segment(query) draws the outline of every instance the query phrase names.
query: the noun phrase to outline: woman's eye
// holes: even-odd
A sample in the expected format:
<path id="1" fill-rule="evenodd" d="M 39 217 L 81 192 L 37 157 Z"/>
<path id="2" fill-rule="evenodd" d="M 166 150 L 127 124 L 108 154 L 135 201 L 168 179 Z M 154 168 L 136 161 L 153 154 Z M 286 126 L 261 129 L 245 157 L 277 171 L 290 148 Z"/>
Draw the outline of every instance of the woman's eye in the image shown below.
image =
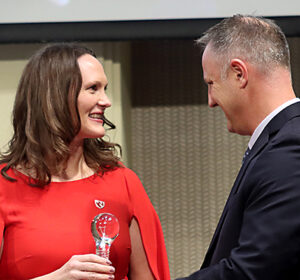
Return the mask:
<path id="1" fill-rule="evenodd" d="M 88 89 L 92 91 L 96 91 L 97 90 L 97 86 L 95 85 L 92 86 L 88 88 Z"/>

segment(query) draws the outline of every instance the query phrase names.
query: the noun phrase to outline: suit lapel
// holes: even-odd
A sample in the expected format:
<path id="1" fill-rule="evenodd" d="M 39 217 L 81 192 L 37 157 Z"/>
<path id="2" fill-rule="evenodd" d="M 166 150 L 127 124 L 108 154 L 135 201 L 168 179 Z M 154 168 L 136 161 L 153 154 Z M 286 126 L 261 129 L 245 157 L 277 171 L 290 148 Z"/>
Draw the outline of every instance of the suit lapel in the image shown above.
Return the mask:
<path id="1" fill-rule="evenodd" d="M 225 219 L 228 211 L 229 203 L 232 198 L 237 192 L 239 188 L 242 179 L 248 167 L 251 162 L 263 149 L 267 144 L 271 136 L 278 132 L 283 125 L 289 120 L 300 115 L 300 102 L 291 105 L 286 108 L 274 117 L 265 128 L 257 140 L 252 148 L 250 153 L 242 165 L 228 198 L 213 237 L 202 265 L 202 268 L 208 266 L 210 262 L 219 236 Z"/>
<path id="2" fill-rule="evenodd" d="M 257 155 L 261 152 L 261 151 L 267 144 L 269 140 L 269 133 L 268 129 L 264 129 L 264 130 L 260 136 L 257 140 L 255 144 L 252 148 L 249 155 L 248 156 L 241 167 L 241 168 L 235 181 L 232 190 L 231 195 L 235 194 L 238 190 L 240 185 L 240 183 L 250 163 L 255 157 Z"/>
<path id="3" fill-rule="evenodd" d="M 250 153 L 247 157 L 242 165 L 229 195 L 223 211 L 213 237 L 206 255 L 203 263 L 202 267 L 206 267 L 210 261 L 220 233 L 228 211 L 229 207 L 229 203 L 232 198 L 236 193 L 238 190 L 241 181 L 251 161 L 263 148 L 268 142 L 268 134 L 265 129 L 264 131 L 257 141 L 258 143 L 255 148 L 254 150 L 254 146 Z"/>

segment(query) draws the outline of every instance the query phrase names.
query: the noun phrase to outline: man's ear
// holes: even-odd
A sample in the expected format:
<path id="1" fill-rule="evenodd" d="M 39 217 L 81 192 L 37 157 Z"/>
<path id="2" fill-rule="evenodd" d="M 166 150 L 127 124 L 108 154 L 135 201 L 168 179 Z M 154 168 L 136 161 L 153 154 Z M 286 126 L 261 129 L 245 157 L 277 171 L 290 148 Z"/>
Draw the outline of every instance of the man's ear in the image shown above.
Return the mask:
<path id="1" fill-rule="evenodd" d="M 247 66 L 244 61 L 243 61 L 239 59 L 232 59 L 230 63 L 230 67 L 234 74 L 236 79 L 240 84 L 240 88 L 244 88 L 247 86 L 248 82 L 248 71 Z"/>

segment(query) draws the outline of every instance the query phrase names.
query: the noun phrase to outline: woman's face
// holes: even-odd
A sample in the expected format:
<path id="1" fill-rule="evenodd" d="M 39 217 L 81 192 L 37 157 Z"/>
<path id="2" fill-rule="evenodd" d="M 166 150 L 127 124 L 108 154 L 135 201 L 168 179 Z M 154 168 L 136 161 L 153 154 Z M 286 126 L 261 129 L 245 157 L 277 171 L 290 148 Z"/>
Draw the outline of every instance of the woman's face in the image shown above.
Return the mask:
<path id="1" fill-rule="evenodd" d="M 78 140 L 81 140 L 87 138 L 102 138 L 105 134 L 105 130 L 103 126 L 103 121 L 102 117 L 106 108 L 110 107 L 111 103 L 107 96 L 105 91 L 108 83 L 104 70 L 100 62 L 94 57 L 88 54 L 85 54 L 78 58 L 78 62 L 82 77 L 82 86 L 77 100 L 77 104 L 81 122 L 81 128 L 78 134 L 75 138 Z"/>

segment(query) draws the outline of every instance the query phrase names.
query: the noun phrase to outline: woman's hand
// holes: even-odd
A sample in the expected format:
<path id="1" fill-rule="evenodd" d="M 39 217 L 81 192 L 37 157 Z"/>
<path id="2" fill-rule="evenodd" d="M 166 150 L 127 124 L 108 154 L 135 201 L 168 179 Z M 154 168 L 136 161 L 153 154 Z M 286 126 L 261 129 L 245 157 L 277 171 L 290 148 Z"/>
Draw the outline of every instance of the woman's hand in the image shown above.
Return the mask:
<path id="1" fill-rule="evenodd" d="M 91 280 L 114 279 L 114 275 L 115 269 L 111 265 L 110 261 L 98 256 L 94 254 L 88 254 L 84 255 L 75 255 L 71 257 L 69 261 L 64 264 L 61 268 L 49 274 L 36 278 L 31 280 L 46 280 L 50 279 L 55 280 Z"/>

